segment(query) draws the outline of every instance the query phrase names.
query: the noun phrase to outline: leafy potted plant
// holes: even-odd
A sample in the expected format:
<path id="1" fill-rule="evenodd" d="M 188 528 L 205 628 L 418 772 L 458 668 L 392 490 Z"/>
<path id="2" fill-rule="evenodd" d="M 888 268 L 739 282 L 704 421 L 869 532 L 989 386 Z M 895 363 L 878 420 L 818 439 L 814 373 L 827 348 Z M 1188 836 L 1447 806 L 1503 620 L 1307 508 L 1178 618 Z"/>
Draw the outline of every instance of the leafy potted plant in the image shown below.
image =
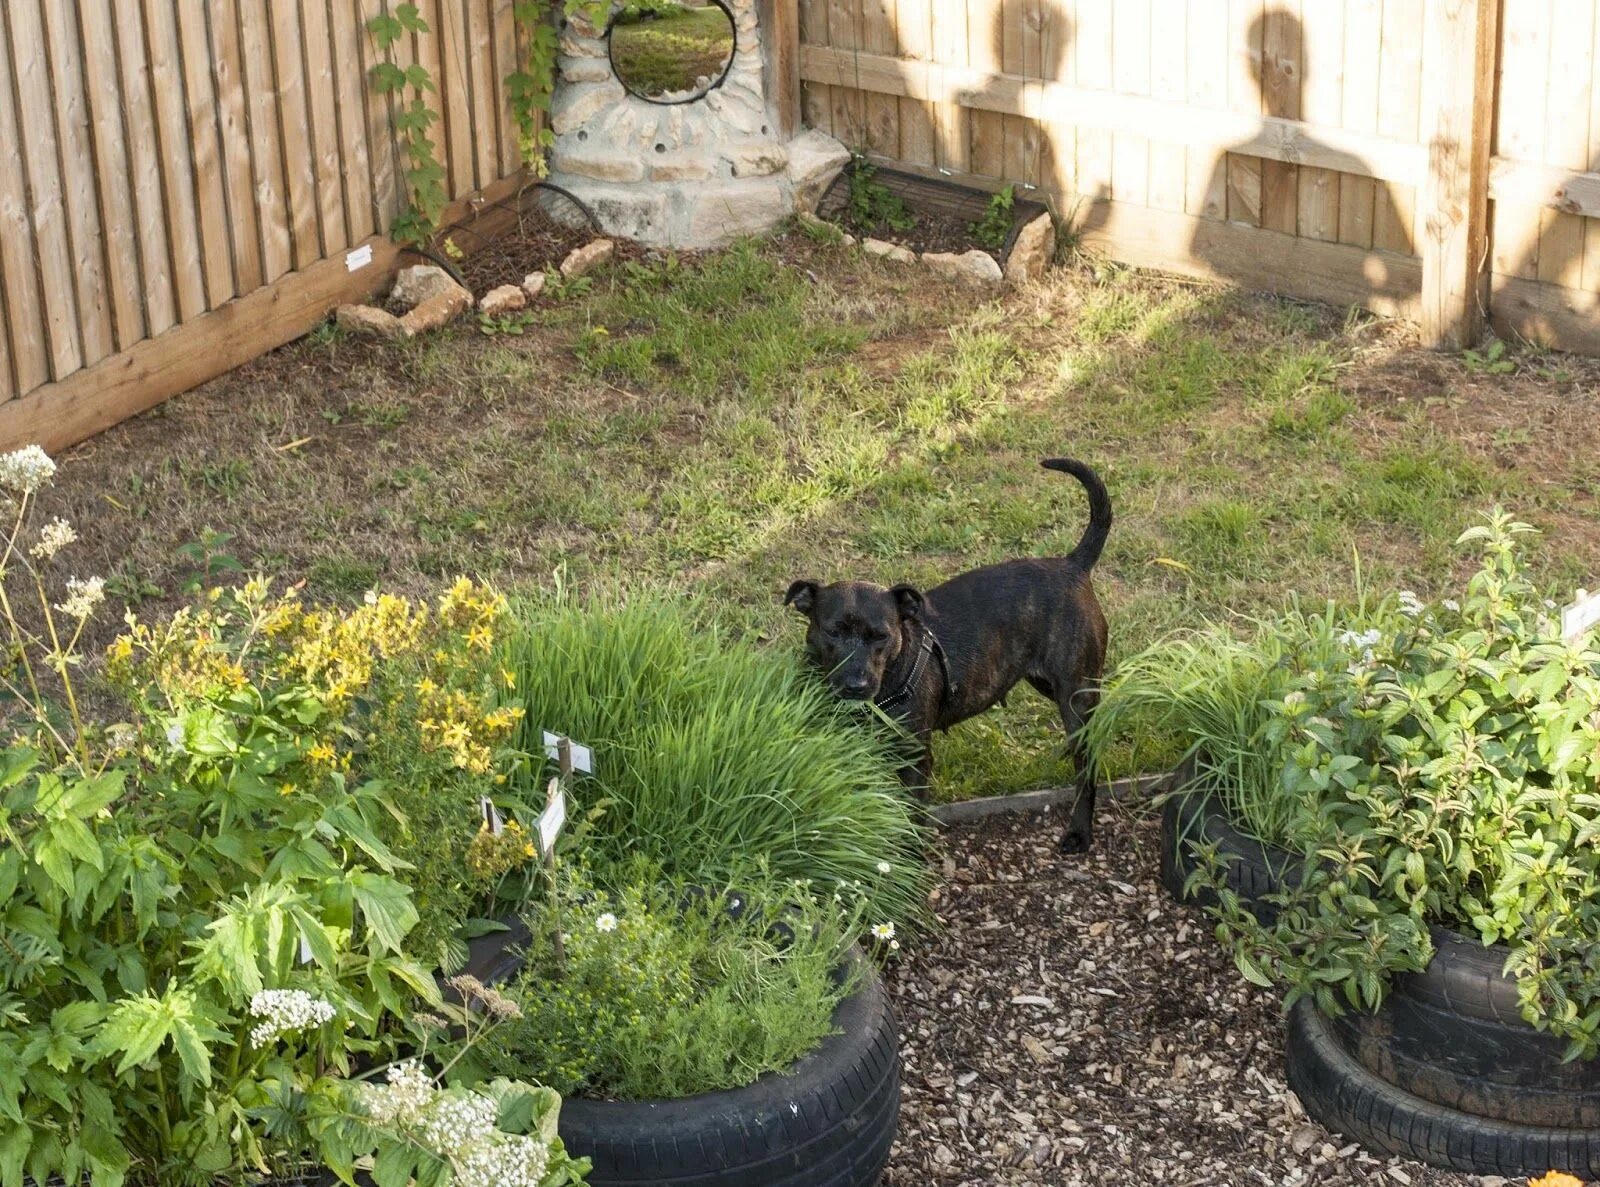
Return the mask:
<path id="1" fill-rule="evenodd" d="M 435 613 L 399 600 L 375 598 L 351 614 L 308 609 L 257 580 L 232 593 L 217 592 L 161 623 L 133 623 L 111 648 L 97 701 L 123 718 L 90 708 L 78 645 L 105 598 L 99 579 L 60 578 L 76 534 L 59 518 L 33 531 L 29 514 L 55 466 L 35 447 L 0 457 L 0 486 L 15 516 L 0 548 L 0 610 L 8 645 L 0 682 L 10 740 L 0 757 L 0 1127 L 0 1185 L 63 1181 L 113 1187 L 295 1179 L 319 1165 L 348 1183 L 362 1166 L 378 1184 L 569 1183 L 582 1177 L 556 1137 L 556 1094 L 511 1080 L 447 1084 L 418 1057 L 424 1008 L 467 1024 L 473 1016 L 443 1000 L 430 972 L 405 946 L 418 918 L 400 861 L 381 839 L 377 822 L 394 810 L 378 784 L 360 778 L 363 739 L 386 712 L 411 723 L 417 745 L 476 755 L 512 727 L 473 695 L 466 658 L 478 645 L 462 618 L 468 598 L 454 590 Z M 431 732 L 415 712 L 412 659 L 451 692 Z M 391 683 L 404 667 L 407 693 Z"/>
<path id="2" fill-rule="evenodd" d="M 1407 592 L 1347 615 L 1291 612 L 1243 643 L 1213 634 L 1181 644 L 1203 663 L 1243 657 L 1202 711 L 1167 714 L 1166 726 L 1191 722 L 1202 776 L 1168 806 L 1187 887 L 1204 891 L 1245 977 L 1288 990 L 1290 1082 L 1316 1117 L 1367 1144 L 1460 1169 L 1511 1175 L 1556 1168 L 1594 1178 L 1600 1171 L 1600 914 L 1600 653 L 1590 640 L 1564 640 L 1553 608 L 1527 578 L 1519 543 L 1533 530 L 1498 512 L 1460 538 L 1481 548 L 1483 561 L 1461 598 L 1428 605 Z M 1151 720 L 1171 642 L 1147 654 L 1108 690 L 1105 729 Z M 1231 770 L 1242 780 L 1228 788 L 1230 764 L 1206 757 L 1217 750 L 1251 756 Z"/>

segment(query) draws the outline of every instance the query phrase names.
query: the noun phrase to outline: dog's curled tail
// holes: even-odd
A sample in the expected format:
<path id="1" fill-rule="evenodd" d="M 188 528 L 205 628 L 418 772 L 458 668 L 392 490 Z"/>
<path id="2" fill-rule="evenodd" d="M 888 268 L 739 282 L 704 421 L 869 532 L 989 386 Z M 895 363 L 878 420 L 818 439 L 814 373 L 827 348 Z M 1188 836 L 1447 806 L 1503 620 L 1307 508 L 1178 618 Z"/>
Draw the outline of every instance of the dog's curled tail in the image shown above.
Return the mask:
<path id="1" fill-rule="evenodd" d="M 1089 522 L 1081 539 L 1067 559 L 1087 570 L 1097 562 L 1107 540 L 1113 517 L 1110 499 L 1103 482 L 1091 467 L 1074 459 L 1058 458 L 1042 460 L 1041 465 L 1045 468 L 1069 474 L 1078 479 L 1087 492 L 1090 512 Z"/>

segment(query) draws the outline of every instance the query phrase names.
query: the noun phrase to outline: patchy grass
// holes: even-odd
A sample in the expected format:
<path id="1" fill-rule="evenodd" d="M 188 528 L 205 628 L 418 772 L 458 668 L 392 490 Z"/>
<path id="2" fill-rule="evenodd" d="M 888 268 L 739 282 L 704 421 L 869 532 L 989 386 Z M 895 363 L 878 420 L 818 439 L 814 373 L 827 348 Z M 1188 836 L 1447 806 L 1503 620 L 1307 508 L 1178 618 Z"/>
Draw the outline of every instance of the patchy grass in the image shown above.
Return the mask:
<path id="1" fill-rule="evenodd" d="M 419 592 L 460 571 L 507 585 L 665 584 L 702 589 L 724 624 L 790 652 L 800 647 L 800 623 L 778 600 L 795 576 L 932 582 L 981 562 L 1069 550 L 1085 522 L 1081 490 L 1037 466 L 1042 456 L 1074 454 L 1102 470 L 1118 517 L 1096 578 L 1112 624 L 1113 659 L 1201 616 L 1247 615 L 1277 605 L 1291 589 L 1312 597 L 1348 595 L 1358 552 L 1365 579 L 1431 592 L 1460 574 L 1452 539 L 1481 510 L 1501 500 L 1547 531 L 1538 563 L 1551 582 L 1593 585 L 1600 559 L 1597 366 L 1554 355 L 1514 351 L 1515 374 L 1413 349 L 1403 329 L 1358 315 L 1101 268 L 1061 270 L 1045 288 L 992 299 L 798 236 L 696 259 L 658 257 L 619 266 L 540 305 L 523 336 L 484 338 L 470 324 L 398 347 L 318 333 L 98 438 L 65 458 L 61 489 L 88 553 L 74 562 L 111 576 L 113 594 L 145 613 L 169 604 L 186 582 L 261 566 L 307 585 L 308 595 L 349 599 L 372 585 Z M 1024 688 L 1003 709 L 955 729 L 937 747 L 938 795 L 959 797 L 1057 783 L 1065 776 L 1054 708 Z M 1131 744 L 1111 759 L 1119 770 L 1155 765 L 1171 756 Z"/>
<path id="2" fill-rule="evenodd" d="M 709 4 L 701 8 L 692 8 L 646 20 L 616 22 L 611 33 L 611 55 L 619 77 L 636 93 L 651 96 L 695 90 L 699 78 L 718 80 L 734 50 L 734 31 L 728 15 L 717 5 Z"/>

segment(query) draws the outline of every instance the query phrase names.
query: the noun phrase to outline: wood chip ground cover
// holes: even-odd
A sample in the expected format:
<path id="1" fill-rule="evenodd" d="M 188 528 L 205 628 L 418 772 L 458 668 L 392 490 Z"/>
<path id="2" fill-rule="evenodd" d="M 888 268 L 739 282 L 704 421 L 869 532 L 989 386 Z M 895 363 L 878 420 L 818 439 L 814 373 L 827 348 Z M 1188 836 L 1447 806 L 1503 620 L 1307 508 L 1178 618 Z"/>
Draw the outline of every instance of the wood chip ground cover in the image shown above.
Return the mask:
<path id="1" fill-rule="evenodd" d="M 944 834 L 938 932 L 906 946 L 888 974 L 903 1043 L 904 1082 L 900 1133 L 884 1187 L 1251 1187 L 1503 1187 L 1505 1180 L 1454 1174 L 1366 1152 L 1308 1120 L 1284 1081 L 1282 1026 L 1277 998 L 1241 980 L 1201 912 L 1174 904 L 1157 884 L 1157 825 L 1119 805 L 1102 808 L 1094 849 L 1086 859 L 1061 859 L 1054 850 L 1060 823 L 1053 813 L 1007 816 L 951 828 Z"/>

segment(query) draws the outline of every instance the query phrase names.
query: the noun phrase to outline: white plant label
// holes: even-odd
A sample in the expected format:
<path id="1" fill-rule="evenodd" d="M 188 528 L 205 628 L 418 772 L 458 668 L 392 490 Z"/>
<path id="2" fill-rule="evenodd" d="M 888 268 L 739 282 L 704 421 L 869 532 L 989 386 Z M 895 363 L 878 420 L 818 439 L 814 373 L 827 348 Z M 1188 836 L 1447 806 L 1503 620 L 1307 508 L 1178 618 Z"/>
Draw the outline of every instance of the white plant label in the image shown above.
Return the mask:
<path id="1" fill-rule="evenodd" d="M 302 933 L 299 938 L 299 963 L 304 964 L 311 964 L 314 958 L 313 952 L 309 941 L 306 936 Z"/>
<path id="2" fill-rule="evenodd" d="M 483 797 L 480 802 L 484 825 L 492 835 L 498 836 L 503 830 L 504 824 L 503 819 L 497 808 L 488 797 Z"/>
<path id="3" fill-rule="evenodd" d="M 574 769 L 589 774 L 593 774 L 593 761 L 591 749 L 568 739 Z M 559 743 L 562 736 L 548 731 L 543 731 L 543 740 L 548 758 L 554 761 L 559 761 Z"/>
<path id="4" fill-rule="evenodd" d="M 345 259 L 347 272 L 355 272 L 371 264 L 373 257 L 373 252 L 371 244 L 365 244 L 346 253 Z"/>
<path id="5" fill-rule="evenodd" d="M 1567 641 L 1575 643 L 1586 633 L 1600 624 L 1600 593 L 1591 594 L 1580 589 L 1574 602 L 1563 610 L 1562 621 L 1562 635 Z"/>
<path id="6" fill-rule="evenodd" d="M 538 825 L 540 836 L 541 851 L 546 854 L 551 853 L 567 818 L 567 809 L 565 793 L 558 780 L 552 779 L 550 789 L 550 797 L 546 808 L 539 818 Z"/>

